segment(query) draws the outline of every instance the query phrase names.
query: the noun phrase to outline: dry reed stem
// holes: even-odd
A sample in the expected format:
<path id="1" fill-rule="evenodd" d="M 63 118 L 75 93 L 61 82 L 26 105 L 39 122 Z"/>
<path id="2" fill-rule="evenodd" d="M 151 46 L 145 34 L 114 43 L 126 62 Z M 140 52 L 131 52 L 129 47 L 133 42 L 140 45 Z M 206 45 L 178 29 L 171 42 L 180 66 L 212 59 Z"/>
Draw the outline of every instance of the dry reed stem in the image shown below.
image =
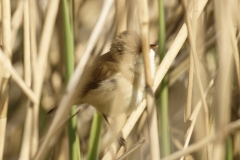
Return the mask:
<path id="1" fill-rule="evenodd" d="M 17 33 L 22 23 L 23 7 L 23 0 L 19 0 L 17 8 L 14 13 L 12 17 L 11 23 L 12 21 L 11 28 L 12 32 L 11 37 L 11 45 L 13 50 L 15 40 L 16 40 Z"/>
<path id="2" fill-rule="evenodd" d="M 237 44 L 238 42 L 237 43 L 237 38 L 235 36 L 234 26 L 233 25 L 229 27 L 230 31 L 231 37 L 231 42 L 233 50 L 233 55 L 235 62 L 236 70 L 237 74 L 238 84 L 239 90 L 240 88 L 240 71 L 239 56 L 239 52 Z"/>
<path id="3" fill-rule="evenodd" d="M 142 45 L 142 51 L 144 63 L 145 74 L 146 84 L 147 87 L 151 87 L 153 84 L 153 79 L 152 70 L 155 69 L 151 67 L 150 61 L 149 50 L 150 52 L 149 39 L 149 23 L 148 6 L 147 1 L 143 0 L 140 0 L 139 7 L 139 22 L 141 35 Z"/>
<path id="4" fill-rule="evenodd" d="M 24 127 L 24 132 L 22 140 L 21 148 L 19 158 L 19 160 L 27 160 L 31 159 L 30 154 L 31 156 L 31 145 L 32 129 L 33 112 L 33 108 L 30 105 L 29 100 L 26 106 L 27 107 L 27 111 L 26 116 Z"/>
<path id="5" fill-rule="evenodd" d="M 127 29 L 130 30 L 134 30 L 138 32 L 138 34 L 140 30 L 139 29 L 138 17 L 137 10 L 137 5 L 135 4 L 138 4 L 138 0 L 133 0 L 129 1 L 126 1 L 127 3 L 126 2 L 127 6 Z"/>
<path id="6" fill-rule="evenodd" d="M 218 61 L 218 70 L 219 70 L 216 82 L 216 89 L 215 96 L 216 100 L 215 107 L 215 129 L 219 134 L 214 145 L 213 151 L 213 155 L 212 159 L 216 159 L 220 160 L 225 158 L 225 141 L 228 135 L 226 131 L 221 129 L 228 125 L 230 120 L 231 106 L 230 101 L 231 103 L 232 81 L 232 56 L 231 33 L 228 29 L 232 27 L 232 21 L 230 16 L 230 12 L 232 8 L 230 8 L 230 2 L 224 1 L 217 1 L 215 0 L 214 3 L 215 20 L 216 24 L 216 33 L 218 33 L 217 41 Z"/>
<path id="7" fill-rule="evenodd" d="M 173 42 L 173 43 L 166 54 L 166 55 L 163 60 L 159 66 L 157 70 L 155 79 L 154 84 L 154 90 L 156 90 L 161 82 L 163 78 L 169 69 L 171 65 L 178 53 L 181 48 L 187 37 L 187 29 L 186 24 L 183 24 L 183 25 L 177 35 Z M 208 1 L 209 0 L 200 0 L 198 6 L 198 17 L 202 12 L 205 6 Z"/>
<path id="8" fill-rule="evenodd" d="M 199 100 L 195 108 L 194 109 L 194 110 L 189 118 L 189 119 L 191 122 L 191 124 L 186 133 L 184 147 L 183 149 L 186 149 L 188 147 L 190 140 L 195 124 L 197 117 L 202 105 L 201 100 Z M 204 94 L 205 98 L 208 93 L 213 84 L 213 80 L 211 80 L 208 87 L 205 92 L 205 96 Z M 183 160 L 184 159 L 184 155 L 183 158 L 182 156 L 180 160 Z"/>
<path id="9" fill-rule="evenodd" d="M 142 49 L 144 65 L 145 74 L 146 86 L 146 97 L 147 101 L 148 125 L 149 134 L 150 146 L 151 159 L 159 160 L 160 158 L 160 152 L 158 132 L 157 114 L 154 96 L 152 88 L 153 84 L 153 77 L 152 72 L 154 69 L 150 63 L 150 58 L 149 33 L 149 19 L 148 8 L 148 4 L 147 0 L 140 0 L 139 7 L 139 17 L 142 45 Z"/>
<path id="10" fill-rule="evenodd" d="M 196 106 L 189 119 L 191 121 L 191 125 L 190 126 L 186 132 L 185 137 L 185 141 L 183 149 L 186 149 L 188 147 L 190 140 L 190 139 L 192 135 L 192 134 L 195 124 L 198 114 L 201 108 L 202 103 L 200 102 L 202 101 L 198 101 L 197 105 Z M 182 156 L 180 160 L 183 160 L 185 156 Z"/>
<path id="11" fill-rule="evenodd" d="M 191 50 L 190 52 L 190 56 L 189 61 L 190 59 L 189 65 L 190 63 L 189 68 L 188 84 L 187 95 L 187 103 L 184 110 L 184 121 L 186 122 L 189 118 L 191 114 L 192 97 L 193 85 L 194 69 L 194 65 L 193 54 Z M 193 15 L 192 22 L 193 34 L 194 42 L 196 43 L 197 24 L 197 20 L 198 4 L 198 0 L 194 0 L 193 2 L 192 0 L 193 6 Z"/>
<path id="12" fill-rule="evenodd" d="M 37 82 L 33 84 L 33 89 L 39 99 L 40 99 L 41 95 L 42 88 L 44 80 L 45 71 L 46 71 L 48 53 L 50 45 L 56 18 L 58 9 L 59 3 L 60 0 L 52 0 L 48 2 L 47 10 L 43 27 L 42 35 L 41 35 L 39 47 L 39 54 L 37 63 L 38 73 L 36 79 L 35 77 L 35 82 Z M 39 142 L 39 129 L 38 125 L 39 117 L 39 100 L 38 102 L 38 103 L 34 103 L 33 110 L 34 117 L 33 122 L 33 126 L 32 145 L 32 155 L 33 157 L 36 153 L 38 148 Z"/>
<path id="13" fill-rule="evenodd" d="M 31 72 L 32 74 L 31 67 L 30 47 L 30 40 L 29 13 L 29 0 L 24 0 L 23 18 L 23 25 L 24 43 L 23 41 L 24 47 L 24 77 L 25 83 L 29 88 L 31 85 Z M 30 105 L 30 101 L 28 99 L 26 103 L 27 111 L 27 115 L 25 121 L 24 130 L 21 147 L 19 160 L 20 159 L 23 160 L 28 160 L 30 159 L 31 147 L 32 126 L 33 109 L 32 108 Z"/>
<path id="14" fill-rule="evenodd" d="M 5 67 L 1 66 L 2 70 L 2 76 L 0 82 L 1 80 L 0 93 L 0 134 L 0 158 L 1 160 L 3 156 L 4 144 L 5 140 L 5 136 L 7 117 L 7 112 L 9 96 L 8 95 L 9 88 L 8 84 L 10 76 L 9 72 L 6 69 L 5 71 Z M 11 8 L 10 1 L 8 0 L 2 0 L 1 2 L 2 20 L 2 44 L 4 52 L 8 58 L 9 62 L 12 56 L 11 47 Z"/>
<path id="15" fill-rule="evenodd" d="M 24 77 L 25 83 L 29 88 L 31 85 L 31 80 L 32 82 L 31 76 L 31 72 L 32 72 L 31 68 L 31 64 L 30 49 L 30 31 L 29 14 L 29 0 L 24 0 L 24 7 L 23 20 L 24 25 L 23 29 L 24 39 L 24 58 L 23 56 L 24 64 Z"/>
<path id="16" fill-rule="evenodd" d="M 11 8 L 10 1 L 8 0 L 4 0 L 0 1 L 2 2 L 2 34 L 3 50 L 4 52 L 9 59 L 11 59 L 12 55 L 11 46 Z M 9 77 L 9 74 L 8 75 Z"/>
<path id="17" fill-rule="evenodd" d="M 35 0 L 30 0 L 29 3 L 29 9 L 30 7 L 29 14 L 29 18 L 31 22 L 30 25 L 30 46 L 31 58 L 32 78 L 33 78 L 32 82 L 33 86 L 32 85 L 33 90 L 35 88 L 36 90 L 36 85 L 37 85 L 39 80 L 38 79 L 38 72 L 37 55 L 37 45 L 36 38 L 35 17 L 35 13 L 36 9 Z M 38 107 L 39 102 L 35 103 L 31 103 L 30 105 L 31 108 L 28 109 L 29 115 L 26 116 L 29 116 L 29 122 L 32 117 L 32 122 L 33 120 L 34 112 L 33 107 Z M 34 157 L 35 153 L 31 151 L 31 159 Z M 36 144 L 32 143 L 31 142 L 31 147 L 35 145 L 36 147 L 34 148 L 37 148 Z M 35 125 L 37 123 L 36 119 L 35 121 Z M 34 129 L 34 126 L 32 126 L 32 129 Z M 36 108 L 35 112 L 37 113 Z M 37 139 L 37 134 L 36 137 Z M 36 131 L 37 133 L 37 130 Z"/>
<path id="18" fill-rule="evenodd" d="M 191 52 L 193 57 L 194 64 L 194 68 L 196 72 L 195 71 L 196 75 L 198 88 L 199 89 L 202 102 L 204 109 L 205 119 L 206 135 L 208 136 L 210 132 L 209 129 L 210 129 L 209 124 L 209 113 L 207 103 L 205 98 L 204 93 L 203 87 L 200 75 L 199 66 L 199 60 L 197 55 L 197 51 L 195 41 L 196 41 L 194 37 L 195 35 L 196 37 L 196 33 L 194 35 L 191 24 L 190 23 L 190 17 L 187 11 L 187 7 L 186 0 L 182 0 L 183 6 L 186 12 L 186 21 L 188 32 L 188 36 L 191 48 Z M 207 155 L 209 155 L 210 154 L 209 147 L 207 147 Z M 194 31 L 196 32 L 196 30 Z M 196 19 L 196 16 L 195 17 Z"/>
<path id="19" fill-rule="evenodd" d="M 37 57 L 38 56 L 37 51 L 36 33 L 35 22 L 35 11 L 36 7 L 35 4 L 35 0 L 30 0 L 29 3 L 30 12 L 29 16 L 31 16 L 29 18 L 31 22 L 30 25 L 30 48 L 31 52 L 32 76 L 33 80 L 32 81 L 32 88 L 36 94 L 39 100 L 41 96 L 39 92 L 39 96 L 37 93 L 38 86 L 41 87 L 43 82 L 44 81 L 40 82 L 40 76 L 42 75 L 39 75 L 38 69 L 41 68 L 38 64 L 37 66 L 35 65 L 39 63 L 38 62 Z M 35 156 L 37 148 L 38 148 L 38 138 L 39 140 L 38 133 L 38 116 L 36 117 L 34 116 L 38 114 L 39 116 L 39 108 L 38 110 L 39 105 L 39 101 L 37 102 L 31 104 L 31 109 L 29 107 L 28 111 L 30 115 L 30 109 L 31 111 L 33 115 L 32 120 L 33 120 L 31 136 L 35 139 L 34 140 L 31 144 L 31 148 L 33 148 L 31 151 L 31 159 Z M 31 116 L 31 114 L 29 117 L 30 120 Z M 35 138 L 33 137 L 34 135 L 35 137 Z"/>
<path id="20" fill-rule="evenodd" d="M 178 151 L 168 156 L 161 159 L 162 160 L 174 160 L 180 158 L 180 157 L 194 152 L 204 147 L 209 144 L 214 142 L 220 137 L 222 133 L 220 132 L 216 132 L 215 134 L 207 137 L 198 142 L 193 144 L 189 146 L 184 150 Z M 223 128 L 222 127 L 222 131 L 226 133 L 227 134 L 229 134 L 235 131 L 237 130 L 235 129 L 239 129 L 240 125 L 240 120 L 238 120 L 233 122 L 228 124 L 228 125 Z"/>
<path id="21" fill-rule="evenodd" d="M 58 125 L 62 120 L 66 114 L 68 110 L 71 105 L 71 101 L 74 96 L 76 88 L 77 90 L 81 88 L 81 84 L 79 84 L 81 78 L 84 71 L 84 69 L 87 63 L 90 56 L 91 51 L 92 51 L 103 28 L 106 18 L 107 17 L 112 5 L 114 1 L 112 0 L 105 0 L 104 3 L 101 13 L 93 31 L 88 41 L 88 44 L 80 61 L 79 62 L 73 75 L 69 82 L 68 86 L 67 87 L 66 92 L 61 101 L 55 116 L 42 144 L 39 149 L 35 158 L 36 160 L 43 159 L 46 155 L 50 148 L 51 147 L 49 143 L 53 135 L 58 128 Z M 55 133 L 55 137 L 58 137 L 57 133 L 56 135 Z M 62 131 L 60 130 L 57 132 L 59 133 Z"/>
<path id="22" fill-rule="evenodd" d="M 117 0 L 115 1 L 116 7 L 116 12 L 117 28 L 116 35 L 117 35 L 123 31 L 125 31 L 127 26 L 127 13 L 126 4 L 126 0 Z"/>
<path id="23" fill-rule="evenodd" d="M 18 85 L 22 90 L 28 97 L 33 103 L 37 103 L 38 101 L 38 99 L 36 95 L 25 83 L 21 77 L 14 68 L 11 63 L 9 59 L 7 59 L 7 58 L 3 53 L 1 49 L 0 51 L 0 60 L 2 63 L 2 64 L 9 73 L 10 73 L 11 77 Z"/>
<path id="24" fill-rule="evenodd" d="M 155 103 L 154 94 L 152 90 L 152 88 L 146 88 L 146 93 L 147 105 L 147 109 L 148 117 L 147 115 L 148 121 L 148 128 L 149 132 L 150 148 L 151 158 L 154 159 L 159 160 L 160 158 L 160 150 L 158 132 L 157 114 L 156 107 Z"/>
<path id="25" fill-rule="evenodd" d="M 37 62 L 37 44 L 36 39 L 35 16 L 35 11 L 36 9 L 35 0 L 30 0 L 29 3 L 29 9 L 30 7 L 29 13 L 30 11 L 29 18 L 31 22 L 30 25 L 30 44 L 31 56 L 32 80 L 32 89 L 36 92 L 37 87 L 35 87 L 39 84 L 38 69 L 39 67 Z M 28 109 L 28 111 L 30 115 L 26 115 L 29 116 L 29 122 L 32 117 L 32 121 L 36 122 L 34 123 L 35 125 L 39 122 L 38 121 L 36 116 L 35 120 L 33 119 L 34 113 L 35 111 L 35 115 L 38 114 L 38 108 L 39 102 L 35 102 L 37 103 L 31 103 L 30 105 L 31 108 Z M 31 147 L 35 148 L 35 150 L 31 151 L 31 160 L 35 156 L 38 142 L 36 139 L 34 143 L 31 143 Z M 38 138 L 38 133 L 37 135 L 38 130 L 37 127 L 39 127 L 38 125 L 36 126 L 32 126 L 32 129 L 35 130 L 35 138 Z M 40 100 L 40 95 L 36 95 L 38 96 L 38 100 Z M 35 107 L 35 108 L 33 111 L 33 107 Z"/>
<path id="26" fill-rule="evenodd" d="M 195 126 L 196 118 L 193 120 L 190 119 L 192 108 L 192 98 L 193 84 L 194 68 L 194 64 L 193 55 L 192 51 L 190 51 L 189 60 L 190 61 L 189 64 L 188 82 L 187 95 L 187 103 L 184 109 L 184 120 L 185 124 L 189 119 L 191 121 L 191 125 L 187 130 L 186 128 L 185 135 L 185 141 L 184 148 L 186 148 L 187 147 L 191 136 L 188 136 L 192 134 L 193 128 Z M 193 36 L 195 43 L 196 41 L 196 35 L 197 31 L 196 27 L 197 23 L 197 16 L 198 2 L 199 1 L 195 0 L 191 2 L 193 3 L 192 21 L 193 30 L 194 34 Z M 182 160 L 185 158 L 183 157 L 182 156 L 180 160 Z M 197 114 L 199 113 L 200 107 L 199 108 Z M 187 10 L 185 10 L 185 13 L 187 13 Z M 194 113 L 193 111 L 192 116 Z"/>
<path id="27" fill-rule="evenodd" d="M 198 61 L 196 46 L 194 42 L 194 35 L 190 22 L 190 16 L 189 18 L 187 11 L 186 13 L 186 19 L 188 31 L 188 35 L 191 47 L 194 63 L 194 67 L 196 72 L 198 88 L 199 88 L 202 101 L 204 107 L 205 117 L 206 123 L 205 121 L 206 127 L 207 135 L 209 135 L 209 117 L 208 108 L 205 97 L 204 96 L 203 86 L 201 81 L 199 69 L 199 59 Z M 184 5 L 186 8 L 186 0 L 183 0 Z"/>
<path id="28" fill-rule="evenodd" d="M 190 59 L 189 66 L 189 70 L 188 81 L 187 96 L 187 104 L 185 105 L 184 112 L 184 122 L 186 122 L 189 118 L 190 117 L 192 108 L 191 109 L 192 105 L 191 107 L 192 103 L 192 99 L 193 83 L 194 71 L 194 67 L 192 53 L 190 53 L 190 56 L 189 61 Z"/>
<path id="29" fill-rule="evenodd" d="M 33 80 L 33 84 L 37 84 L 37 75 L 38 71 L 37 66 L 37 49 L 36 34 L 35 19 L 35 15 L 36 7 L 35 0 L 30 0 L 29 3 L 29 9 L 30 7 L 29 13 L 30 11 L 29 18 L 31 23 L 30 24 L 30 44 L 31 54 L 31 58 L 32 64 L 31 62 L 32 68 Z"/>

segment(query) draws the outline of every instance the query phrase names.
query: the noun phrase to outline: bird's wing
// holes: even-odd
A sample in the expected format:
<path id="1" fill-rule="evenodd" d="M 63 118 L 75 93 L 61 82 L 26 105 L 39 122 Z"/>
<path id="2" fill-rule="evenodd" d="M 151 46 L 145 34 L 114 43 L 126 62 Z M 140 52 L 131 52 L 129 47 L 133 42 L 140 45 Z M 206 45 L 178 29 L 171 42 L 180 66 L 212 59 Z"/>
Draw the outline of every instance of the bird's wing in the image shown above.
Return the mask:
<path id="1" fill-rule="evenodd" d="M 114 59 L 114 55 L 109 52 L 99 57 L 95 62 L 92 69 L 92 75 L 91 73 L 83 89 L 82 96 L 86 95 L 90 90 L 92 90 L 96 89 L 100 86 L 101 82 L 107 79 L 108 79 L 114 75 L 119 72 L 119 68 L 117 64 L 118 63 L 120 63 Z"/>

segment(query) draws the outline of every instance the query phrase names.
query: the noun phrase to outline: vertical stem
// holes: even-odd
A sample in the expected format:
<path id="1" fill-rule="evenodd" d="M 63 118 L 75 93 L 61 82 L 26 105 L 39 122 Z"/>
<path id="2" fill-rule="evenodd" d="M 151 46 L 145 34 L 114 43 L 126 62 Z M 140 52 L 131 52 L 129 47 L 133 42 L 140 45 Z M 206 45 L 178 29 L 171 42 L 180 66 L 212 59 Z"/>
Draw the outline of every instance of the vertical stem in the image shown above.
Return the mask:
<path id="1" fill-rule="evenodd" d="M 72 17 L 72 10 L 68 11 L 67 3 L 66 0 L 62 0 L 61 6 L 62 6 L 63 15 L 64 23 L 64 31 L 65 55 L 65 60 L 66 74 L 67 84 L 74 71 L 74 45 L 73 22 L 70 20 L 74 19 Z M 68 126 L 69 146 L 69 159 L 74 160 L 76 160 L 80 159 L 78 151 L 79 152 L 80 152 L 78 139 L 77 136 L 78 136 L 77 131 L 77 118 L 75 115 L 69 122 Z M 76 106 L 72 106 L 71 109 L 70 113 L 72 116 L 75 112 L 76 114 Z M 72 9 L 71 3 L 72 5 L 72 0 L 70 0 L 70 7 L 68 8 Z"/>
<path id="2" fill-rule="evenodd" d="M 0 143 L 0 159 L 2 159 L 3 155 L 4 146 L 5 136 L 6 127 L 7 117 L 7 112 L 9 96 L 8 95 L 9 88 L 8 84 L 10 76 L 10 74 L 2 67 L 4 66 L 0 66 L 2 70 L 2 77 L 0 77 L 1 80 L 0 81 L 1 82 L 0 87 Z M 2 9 L 1 7 L 2 15 L 2 39 L 3 45 L 2 43 L 4 53 L 5 53 L 8 58 L 11 59 L 12 54 L 11 49 L 11 13 L 10 0 L 2 0 Z"/>
<path id="3" fill-rule="evenodd" d="M 152 87 L 153 85 L 153 79 L 152 70 L 155 70 L 154 69 L 150 63 L 150 55 L 149 36 L 149 22 L 148 5 L 147 0 L 141 0 L 139 4 L 139 16 L 141 35 L 142 45 L 142 49 L 144 65 L 145 74 L 146 86 L 147 109 L 148 115 L 148 121 L 149 133 L 150 143 L 151 159 L 155 159 L 156 160 L 160 159 L 160 152 L 159 143 L 157 117 L 155 101 Z"/>
<path id="4" fill-rule="evenodd" d="M 33 108 L 34 112 L 33 121 L 33 128 L 32 149 L 32 156 L 36 156 L 35 155 L 39 149 L 38 150 L 39 142 L 39 127 L 38 129 L 39 123 L 39 102 L 41 95 L 45 72 L 46 72 L 47 62 L 48 53 L 52 36 L 55 23 L 60 0 L 52 0 L 48 2 L 48 5 L 44 23 L 39 45 L 37 65 L 38 70 L 38 74 L 35 75 L 38 76 L 34 79 L 35 83 L 33 85 L 33 89 L 36 94 L 38 98 L 38 102 L 34 104 Z"/>
<path id="5" fill-rule="evenodd" d="M 232 160 L 233 158 L 233 148 L 232 144 L 233 146 L 232 141 L 233 141 L 231 136 L 229 135 L 227 139 L 226 148 L 226 158 L 224 159 L 228 160 Z"/>
<path id="6" fill-rule="evenodd" d="M 99 145 L 101 132 L 102 116 L 100 113 L 95 113 L 93 119 L 91 127 L 91 129 L 89 143 L 88 149 L 87 160 L 96 160 L 100 157 L 98 157 L 99 151 L 98 152 L 99 148 Z"/>
<path id="7" fill-rule="evenodd" d="M 36 82 L 37 76 L 37 49 L 36 34 L 35 19 L 35 15 L 36 7 L 35 0 L 30 0 L 29 3 L 29 9 L 30 9 L 29 11 L 30 15 L 29 13 L 29 18 L 31 23 L 30 24 L 30 42 L 31 56 L 31 60 L 33 78 L 33 84 L 34 84 L 38 83 Z"/>
<path id="8" fill-rule="evenodd" d="M 24 0 L 23 19 L 23 23 L 24 43 L 24 79 L 27 86 L 30 87 L 31 85 L 31 72 L 32 74 L 31 67 L 30 48 L 30 33 L 29 14 L 29 0 Z M 30 103 L 29 98 L 26 102 L 27 114 L 25 121 L 24 130 L 22 141 L 20 154 L 20 158 L 19 159 L 23 160 L 27 160 L 31 159 L 30 155 L 31 151 L 31 147 L 32 125 L 33 109 Z"/>
<path id="9" fill-rule="evenodd" d="M 160 143 L 162 147 L 161 148 L 162 153 L 162 157 L 164 157 L 170 154 L 170 139 L 169 126 L 168 107 L 168 79 L 166 75 L 161 84 L 159 101 L 158 102 L 160 114 L 159 112 L 159 120 L 158 125 L 159 123 L 159 128 L 161 135 L 158 136 L 161 137 Z M 165 19 L 164 8 L 163 4 L 163 0 L 159 0 L 159 45 L 159 52 L 161 61 L 164 58 L 166 49 L 165 46 L 166 38 Z"/>
<path id="10" fill-rule="evenodd" d="M 163 0 L 159 0 L 158 4 L 159 2 L 159 52 L 161 60 L 164 58 L 166 49 L 165 44 L 166 46 L 165 42 L 166 44 L 166 35 L 165 20 L 165 15 L 164 11 Z"/>
<path id="11" fill-rule="evenodd" d="M 30 30 L 30 50 L 31 56 L 32 79 L 32 87 L 34 90 L 34 85 L 35 87 L 38 81 L 38 75 L 37 56 L 37 45 L 36 40 L 35 23 L 35 13 L 36 9 L 35 0 L 30 0 L 29 3 L 29 20 Z M 38 104 L 39 103 L 31 103 L 29 109 L 28 108 L 27 118 L 29 118 L 29 121 L 33 121 L 30 123 L 32 124 L 31 128 L 32 132 L 31 131 L 31 136 L 33 136 L 33 128 L 35 128 L 33 125 L 34 117 L 33 119 L 34 114 L 34 110 L 36 111 L 38 107 Z M 31 159 L 35 155 L 34 150 L 31 150 Z M 32 143 L 31 146 L 33 146 L 36 144 Z M 35 109 L 32 107 L 37 107 Z M 35 132 L 37 131 L 36 129 Z M 34 148 L 36 148 L 35 146 Z"/>
<path id="12" fill-rule="evenodd" d="M 194 68 L 196 72 L 195 73 L 197 78 L 197 82 L 198 88 L 200 92 L 202 103 L 204 108 L 205 116 L 205 123 L 207 137 L 209 134 L 209 113 L 208 108 L 205 97 L 204 96 L 203 86 L 202 83 L 199 68 L 199 60 L 197 56 L 197 51 L 196 46 L 194 42 L 194 35 L 192 29 L 192 25 L 190 23 L 190 18 L 188 13 L 187 10 L 186 0 L 182 0 L 183 6 L 186 12 L 186 21 L 188 32 L 189 41 L 191 46 L 191 52 L 193 56 L 194 64 Z"/>
<path id="13" fill-rule="evenodd" d="M 211 159 L 215 159 L 222 160 L 225 158 L 225 144 L 227 137 L 226 131 L 223 131 L 222 128 L 226 127 L 230 120 L 231 106 L 232 81 L 233 77 L 232 78 L 233 66 L 233 59 L 232 55 L 233 49 L 231 45 L 231 32 L 229 28 L 233 26 L 231 16 L 231 11 L 232 9 L 230 4 L 234 2 L 229 0 L 229 3 L 225 1 L 219 1 L 215 0 L 214 3 L 215 21 L 216 29 L 216 33 L 218 33 L 217 43 L 218 59 L 218 76 L 216 82 L 216 89 L 215 94 L 216 102 L 214 107 L 215 111 L 215 128 L 217 133 L 222 133 L 218 136 L 214 146 L 213 153 Z"/>
<path id="14" fill-rule="evenodd" d="M 192 100 L 193 94 L 192 96 L 193 87 L 194 69 L 194 64 L 193 55 L 192 51 L 190 51 L 189 66 L 188 84 L 187 93 L 187 103 L 184 109 L 184 122 L 186 123 L 188 122 L 191 115 L 192 105 Z M 195 0 L 191 3 L 193 3 L 193 11 L 194 9 L 192 22 L 193 34 L 194 42 L 196 42 L 196 36 L 197 14 L 198 7 L 197 3 L 199 3 Z M 186 145 L 187 137 L 189 130 L 186 130 L 185 135 L 185 143 Z M 183 160 L 183 157 L 182 158 Z"/>
<path id="15" fill-rule="evenodd" d="M 115 2 L 116 8 L 116 12 L 117 28 L 116 35 L 125 30 L 126 30 L 127 24 L 126 25 L 127 16 L 126 1 L 127 0 L 116 0 Z"/>

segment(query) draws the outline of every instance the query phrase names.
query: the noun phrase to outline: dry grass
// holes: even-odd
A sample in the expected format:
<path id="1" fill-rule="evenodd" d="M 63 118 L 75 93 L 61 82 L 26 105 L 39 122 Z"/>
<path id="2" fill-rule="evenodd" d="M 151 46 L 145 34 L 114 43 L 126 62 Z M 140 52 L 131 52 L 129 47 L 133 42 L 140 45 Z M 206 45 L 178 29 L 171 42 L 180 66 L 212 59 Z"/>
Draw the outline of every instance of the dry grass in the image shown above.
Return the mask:
<path id="1" fill-rule="evenodd" d="M 85 68 L 91 64 L 94 58 L 108 51 L 113 37 L 118 33 L 126 29 L 134 29 L 141 35 L 143 44 L 143 52 L 147 52 L 149 44 L 158 43 L 158 19 L 159 15 L 157 1 L 134 0 L 130 1 L 124 0 L 90 0 L 86 1 L 74 0 L 73 20 L 74 30 L 75 60 L 76 67 L 74 74 L 66 87 L 66 73 L 64 65 L 63 17 L 58 4 L 62 5 L 59 0 L 21 0 L 15 1 L 1 0 L 0 32 L 2 48 L 0 54 L 0 159 L 8 160 L 15 159 L 59 159 L 69 159 L 68 144 L 65 127 L 71 99 L 75 98 L 75 90 L 80 90 L 85 73 Z M 148 70 L 146 74 L 148 86 L 152 87 L 158 98 L 158 88 L 165 75 L 169 73 L 169 96 L 168 100 L 170 144 L 171 155 L 161 158 L 165 160 L 176 159 L 190 159 L 227 160 L 240 158 L 239 131 L 240 80 L 239 59 L 240 2 L 236 0 L 227 2 L 200 0 L 185 0 L 179 1 L 164 1 L 166 32 L 166 56 L 157 67 L 154 83 Z M 145 110 L 146 105 L 152 104 L 153 97 L 148 96 L 147 100 L 143 100 L 141 104 L 128 118 L 122 127 L 116 127 L 128 142 L 127 147 L 131 151 L 124 155 L 131 159 L 150 159 L 161 153 L 162 144 L 160 140 L 160 149 L 154 148 L 154 143 L 158 144 L 157 123 L 157 118 L 153 116 L 147 118 Z M 86 160 L 92 118 L 95 111 L 92 107 L 85 107 L 82 111 L 77 114 L 81 157 Z M 127 151 L 115 141 L 111 141 L 113 135 L 105 124 L 102 127 L 99 157 L 107 160 L 119 157 Z M 55 115 L 47 115 L 47 111 L 56 106 L 60 106 Z M 117 121 L 110 119 L 113 126 L 118 126 Z M 145 123 L 146 121 L 151 122 L 151 118 L 155 119 L 155 123 Z M 145 143 L 139 142 L 142 138 L 146 139 Z M 157 117 L 161 114 L 157 108 Z M 157 64 L 160 56 L 156 56 Z"/>

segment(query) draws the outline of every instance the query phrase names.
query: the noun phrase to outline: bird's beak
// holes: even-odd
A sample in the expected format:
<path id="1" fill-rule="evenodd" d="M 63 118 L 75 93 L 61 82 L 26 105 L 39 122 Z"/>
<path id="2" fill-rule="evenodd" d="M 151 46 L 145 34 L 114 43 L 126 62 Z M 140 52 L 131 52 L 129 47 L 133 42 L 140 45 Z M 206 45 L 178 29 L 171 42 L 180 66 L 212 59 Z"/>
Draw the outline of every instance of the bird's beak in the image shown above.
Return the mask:
<path id="1" fill-rule="evenodd" d="M 155 44 L 150 44 L 150 48 L 153 49 L 157 48 L 159 46 Z"/>

